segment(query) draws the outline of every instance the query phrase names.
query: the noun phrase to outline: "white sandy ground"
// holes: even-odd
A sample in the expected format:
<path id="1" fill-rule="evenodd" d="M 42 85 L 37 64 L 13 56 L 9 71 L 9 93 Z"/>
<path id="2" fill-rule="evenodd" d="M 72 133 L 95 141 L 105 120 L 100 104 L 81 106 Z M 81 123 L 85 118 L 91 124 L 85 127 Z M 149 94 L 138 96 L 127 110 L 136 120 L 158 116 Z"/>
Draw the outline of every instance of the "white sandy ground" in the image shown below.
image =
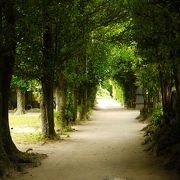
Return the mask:
<path id="1" fill-rule="evenodd" d="M 105 108 L 112 108 L 108 110 L 104 109 L 94 111 L 92 115 L 92 120 L 84 124 L 75 127 L 77 131 L 70 134 L 70 138 L 55 143 L 42 145 L 18 145 L 19 148 L 23 150 L 29 148 L 33 148 L 33 151 L 48 154 L 48 158 L 42 161 L 42 165 L 36 168 L 28 169 L 28 173 L 17 175 L 8 179 L 13 180 L 180 180 L 179 176 L 173 172 L 164 170 L 160 165 L 156 158 L 144 151 L 144 147 L 141 145 L 143 132 L 139 131 L 145 126 L 134 119 L 138 116 L 139 112 L 135 110 L 123 110 L 115 101 L 116 105 L 112 104 Z M 113 100 L 105 100 L 99 99 L 105 103 Z"/>

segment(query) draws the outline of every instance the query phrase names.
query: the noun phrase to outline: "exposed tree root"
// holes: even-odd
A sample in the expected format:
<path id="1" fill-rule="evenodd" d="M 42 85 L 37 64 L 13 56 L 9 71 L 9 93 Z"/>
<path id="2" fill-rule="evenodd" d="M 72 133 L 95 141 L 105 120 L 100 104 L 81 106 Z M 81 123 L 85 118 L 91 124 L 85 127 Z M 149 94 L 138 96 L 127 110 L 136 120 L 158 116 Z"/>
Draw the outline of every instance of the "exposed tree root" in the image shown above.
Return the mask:
<path id="1" fill-rule="evenodd" d="M 47 155 L 45 154 L 31 153 L 17 152 L 19 153 L 15 153 L 10 156 L 5 158 L 3 162 L 3 160 L 0 160 L 0 177 L 12 176 L 10 175 L 12 175 L 14 171 L 23 172 L 24 172 L 25 169 L 29 167 L 36 167 L 40 165 L 41 165 L 41 160 L 47 157 Z"/>

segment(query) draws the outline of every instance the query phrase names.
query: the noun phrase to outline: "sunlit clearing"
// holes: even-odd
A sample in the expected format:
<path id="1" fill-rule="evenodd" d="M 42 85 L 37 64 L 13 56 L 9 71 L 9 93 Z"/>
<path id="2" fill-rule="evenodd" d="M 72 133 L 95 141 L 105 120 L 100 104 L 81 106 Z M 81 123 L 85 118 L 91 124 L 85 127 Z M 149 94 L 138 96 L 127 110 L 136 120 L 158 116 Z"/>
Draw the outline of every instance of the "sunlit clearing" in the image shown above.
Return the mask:
<path id="1" fill-rule="evenodd" d="M 122 105 L 120 103 L 113 99 L 107 98 L 97 97 L 96 101 L 97 101 L 96 107 L 102 109 L 111 109 L 118 108 L 122 108 Z"/>

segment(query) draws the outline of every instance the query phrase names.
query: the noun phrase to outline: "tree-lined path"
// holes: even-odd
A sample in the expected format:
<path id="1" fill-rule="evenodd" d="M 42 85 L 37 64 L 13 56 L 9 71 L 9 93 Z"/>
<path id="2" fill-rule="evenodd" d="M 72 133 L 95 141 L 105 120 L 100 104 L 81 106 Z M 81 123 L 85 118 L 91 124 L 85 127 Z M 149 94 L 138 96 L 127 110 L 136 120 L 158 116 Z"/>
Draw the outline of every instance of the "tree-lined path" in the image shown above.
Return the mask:
<path id="1" fill-rule="evenodd" d="M 157 160 L 143 150 L 145 148 L 141 145 L 142 139 L 142 134 L 140 130 L 144 127 L 144 124 L 138 122 L 135 118 L 138 116 L 139 112 L 135 110 L 126 110 L 115 106 L 118 106 L 112 104 L 112 100 L 108 100 L 111 105 L 105 105 L 106 101 L 101 99 L 101 110 L 100 108 L 93 112 L 91 121 L 82 125 L 75 127 L 77 131 L 72 133 L 68 139 L 58 142 L 41 146 L 37 146 L 33 147 L 33 150 L 41 153 L 48 153 L 48 158 L 44 160 L 39 168 L 27 169 L 28 173 L 12 178 L 14 180 L 89 180 L 119 180 L 123 179 L 134 180 L 174 180 L 179 179 L 178 176 L 170 172 L 163 170 L 158 164 Z M 103 101 L 104 107 L 102 107 L 102 103 Z"/>

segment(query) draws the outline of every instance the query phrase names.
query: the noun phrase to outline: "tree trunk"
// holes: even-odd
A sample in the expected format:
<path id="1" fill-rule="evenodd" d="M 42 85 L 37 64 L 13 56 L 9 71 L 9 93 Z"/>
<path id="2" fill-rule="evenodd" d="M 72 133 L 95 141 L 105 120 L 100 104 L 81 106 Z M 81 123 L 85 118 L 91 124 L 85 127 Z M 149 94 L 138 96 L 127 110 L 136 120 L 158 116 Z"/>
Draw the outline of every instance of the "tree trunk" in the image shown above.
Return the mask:
<path id="1" fill-rule="evenodd" d="M 167 80 L 164 76 L 163 72 L 163 68 L 162 65 L 159 65 L 159 74 L 160 78 L 161 90 L 162 100 L 163 112 L 165 123 L 167 123 L 168 125 L 170 118 L 168 118 L 172 115 L 173 111 L 171 104 L 172 92 L 172 87 L 174 87 L 170 84 L 172 83 L 167 82 Z"/>
<path id="2" fill-rule="evenodd" d="M 15 50 L 16 46 L 15 35 L 15 1 L 13 0 L 6 0 L 3 5 L 3 7 L 1 3 L 0 10 L 0 36 L 1 43 L 3 42 L 4 42 L 3 47 L 0 43 L 0 49 L 1 53 L 0 60 L 0 175 L 2 176 L 8 174 L 9 168 L 11 161 L 15 161 L 16 157 L 19 152 L 12 140 L 10 133 L 9 125 L 8 112 L 8 103 L 10 91 L 10 84 L 12 76 L 13 69 L 15 61 Z M 5 29 L 3 33 L 2 30 L 2 11 L 4 15 L 3 19 Z"/>
<path id="3" fill-rule="evenodd" d="M 86 86 L 82 86 L 81 90 L 81 94 L 79 95 L 81 95 L 80 100 L 81 98 L 81 104 L 80 107 L 81 105 L 80 112 L 80 120 L 86 120 L 87 119 L 86 115 L 87 117 L 87 90 Z"/>
<path id="4" fill-rule="evenodd" d="M 42 120 L 42 125 L 43 123 L 45 130 L 44 128 L 45 137 L 49 138 L 50 139 L 54 139 L 56 135 L 54 128 L 54 116 L 53 99 L 53 86 L 52 82 L 48 81 L 47 82 L 47 78 L 45 81 L 42 81 L 43 98 L 42 103 L 42 107 L 44 111 L 43 112 L 43 116 L 47 116 Z M 46 122 L 48 125 L 48 127 L 45 126 Z"/>
<path id="5" fill-rule="evenodd" d="M 77 114 L 78 100 L 78 93 L 76 88 L 74 88 L 73 93 L 73 122 L 75 122 L 77 118 Z"/>
<path id="6" fill-rule="evenodd" d="M 66 82 L 63 76 L 63 74 L 61 74 L 59 78 L 58 83 L 56 90 L 56 100 L 57 98 L 56 102 L 58 102 L 58 105 L 57 110 L 60 114 L 60 117 L 62 118 L 60 118 L 64 124 L 65 125 L 69 124 L 68 123 L 66 119 L 65 113 L 66 115 L 67 101 L 67 87 Z"/>
<path id="7" fill-rule="evenodd" d="M 8 175 L 10 170 L 9 168 L 11 165 L 11 163 L 7 154 L 4 147 L 3 141 L 2 137 L 3 139 L 4 134 L 2 130 L 3 128 L 3 112 L 4 108 L 3 106 L 4 102 L 3 104 L 4 99 L 3 94 L 3 83 L 2 83 L 4 78 L 3 75 L 4 77 L 3 68 L 4 70 L 3 66 L 4 66 L 2 61 L 3 61 L 2 57 L 0 57 L 0 177 L 2 177 Z"/>
<path id="8" fill-rule="evenodd" d="M 91 110 L 94 106 L 95 98 L 96 100 L 97 86 L 94 84 L 89 84 L 87 87 L 88 100 L 87 98 L 88 102 L 87 103 L 87 110 L 88 112 L 90 108 Z"/>
<path id="9" fill-rule="evenodd" d="M 174 70 L 175 70 L 175 79 L 176 93 L 176 121 L 179 126 L 180 126 L 180 64 L 178 60 L 177 59 L 177 63 Z"/>
<path id="10" fill-rule="evenodd" d="M 48 125 L 47 114 L 45 106 L 45 100 L 43 95 L 42 93 L 40 105 L 41 112 L 41 116 L 42 130 L 43 137 L 46 137 L 44 138 L 48 137 Z"/>
<path id="11" fill-rule="evenodd" d="M 141 111 L 141 115 L 144 117 L 142 118 L 146 118 L 148 114 L 148 104 L 147 106 L 148 102 L 147 104 L 148 100 L 147 102 L 148 97 L 147 99 L 148 94 L 147 96 L 147 91 L 144 87 L 143 89 L 143 94 L 144 100 L 143 107 Z"/>
<path id="12" fill-rule="evenodd" d="M 60 85 L 57 85 L 56 88 L 56 93 L 55 91 L 56 99 L 56 112 L 60 112 L 61 110 L 61 105 L 60 98 L 61 100 L 60 96 L 61 92 L 60 94 Z"/>
<path id="13" fill-rule="evenodd" d="M 19 115 L 25 114 L 25 92 L 21 90 L 22 89 L 18 87 L 16 88 L 17 98 L 17 107 L 16 114 Z"/>
<path id="14" fill-rule="evenodd" d="M 43 56 L 42 61 L 42 74 L 43 74 L 41 79 L 43 95 L 42 106 L 43 111 L 44 109 L 43 116 L 45 115 L 44 119 L 43 118 L 42 122 L 44 121 L 44 126 L 46 122 L 48 125 L 44 132 L 46 137 L 50 139 L 54 139 L 56 135 L 54 127 L 54 109 L 53 100 L 54 72 L 54 56 L 52 28 L 52 24 L 48 13 L 47 10 L 49 6 L 50 1 L 42 1 L 42 5 L 43 25 L 42 23 L 43 29 L 43 40 L 42 38 L 43 45 L 42 52 Z M 47 128 L 47 133 L 46 131 Z"/>

